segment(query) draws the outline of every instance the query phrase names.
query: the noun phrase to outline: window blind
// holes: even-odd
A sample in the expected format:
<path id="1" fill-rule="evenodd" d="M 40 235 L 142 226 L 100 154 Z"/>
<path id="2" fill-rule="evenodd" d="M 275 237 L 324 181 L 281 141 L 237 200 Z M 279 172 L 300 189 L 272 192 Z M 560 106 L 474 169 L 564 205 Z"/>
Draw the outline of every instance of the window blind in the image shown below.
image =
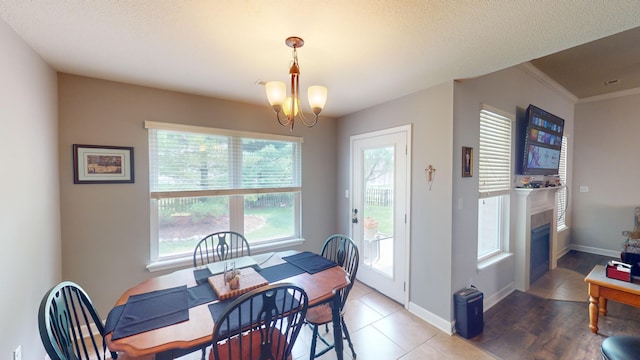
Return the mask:
<path id="1" fill-rule="evenodd" d="M 511 186 L 511 140 L 512 124 L 511 120 L 507 117 L 482 108 L 480 112 L 480 133 L 478 157 L 479 163 L 478 171 L 479 181 L 479 191 L 481 197 L 496 196 L 509 193 Z"/>
<path id="2" fill-rule="evenodd" d="M 567 195 L 566 180 L 567 182 L 567 164 L 566 160 L 567 148 L 567 137 L 563 135 L 562 141 L 560 157 L 559 162 L 559 176 L 561 183 L 566 186 L 557 191 L 556 195 L 557 215 L 557 228 L 560 229 L 566 227 L 566 217 Z"/>
<path id="3" fill-rule="evenodd" d="M 150 187 L 152 198 L 171 197 L 171 193 L 182 196 L 186 193 L 198 193 L 202 195 L 215 195 L 237 193 L 256 193 L 301 190 L 301 141 L 291 141 L 277 137 L 270 139 L 263 136 L 251 137 L 244 133 L 221 132 L 217 135 L 214 131 L 202 132 L 193 132 L 189 127 L 173 129 L 149 127 Z"/>

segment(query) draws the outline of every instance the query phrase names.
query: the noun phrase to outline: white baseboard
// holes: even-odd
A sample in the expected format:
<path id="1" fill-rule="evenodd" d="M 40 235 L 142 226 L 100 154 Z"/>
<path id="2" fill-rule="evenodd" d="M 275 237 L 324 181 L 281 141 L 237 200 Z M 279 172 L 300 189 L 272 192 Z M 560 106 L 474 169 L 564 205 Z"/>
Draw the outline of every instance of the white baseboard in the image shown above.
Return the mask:
<path id="1" fill-rule="evenodd" d="M 409 302 L 408 310 L 415 315 L 444 332 L 450 335 L 455 334 L 455 321 L 448 321 L 415 304 L 416 303 Z M 557 257 L 558 259 L 570 251 L 573 250 L 617 258 L 620 256 L 620 252 L 592 247 L 570 244 L 569 246 L 564 248 L 557 253 Z M 483 301 L 483 311 L 486 311 L 501 301 L 514 291 L 516 290 L 515 286 L 515 282 L 512 282 L 505 287 Z"/>
<path id="2" fill-rule="evenodd" d="M 593 254 L 606 256 L 615 258 L 619 258 L 621 254 L 621 250 L 618 251 L 598 248 L 580 245 L 572 244 L 570 246 L 572 250 L 573 250 L 590 253 Z"/>
<path id="3" fill-rule="evenodd" d="M 560 250 L 556 253 L 556 260 L 561 258 L 561 257 L 565 255 L 570 251 L 573 249 L 569 245 L 564 248 Z"/>
<path id="4" fill-rule="evenodd" d="M 515 286 L 515 282 L 512 282 L 502 289 L 496 292 L 495 294 L 488 298 L 485 298 L 483 302 L 483 313 L 489 309 L 505 298 L 514 291 L 516 290 Z"/>
<path id="5" fill-rule="evenodd" d="M 449 335 L 452 335 L 454 332 L 454 322 L 451 322 L 442 318 L 415 304 L 416 303 L 409 302 L 408 310 L 415 315 Z"/>
<path id="6" fill-rule="evenodd" d="M 442 318 L 419 306 L 414 303 L 410 302 L 408 308 L 409 311 L 423 320 L 436 327 L 447 334 L 452 335 L 455 333 L 455 320 L 451 321 Z M 512 282 L 507 286 L 488 298 L 483 299 L 483 312 L 487 310 L 505 298 L 515 290 L 515 282 Z"/>

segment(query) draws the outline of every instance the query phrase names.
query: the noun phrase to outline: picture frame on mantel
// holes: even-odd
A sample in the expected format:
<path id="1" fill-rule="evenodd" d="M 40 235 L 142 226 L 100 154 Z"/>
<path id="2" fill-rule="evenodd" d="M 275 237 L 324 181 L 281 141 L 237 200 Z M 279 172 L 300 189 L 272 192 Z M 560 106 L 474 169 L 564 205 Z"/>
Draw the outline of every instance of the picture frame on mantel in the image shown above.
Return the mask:
<path id="1" fill-rule="evenodd" d="M 73 144 L 73 158 L 74 184 L 96 184 L 119 183 L 134 183 L 134 164 L 133 147 L 91 145 Z"/>
<path id="2" fill-rule="evenodd" d="M 463 146 L 462 149 L 462 177 L 472 177 L 473 173 L 473 148 L 471 147 L 467 147 Z"/>

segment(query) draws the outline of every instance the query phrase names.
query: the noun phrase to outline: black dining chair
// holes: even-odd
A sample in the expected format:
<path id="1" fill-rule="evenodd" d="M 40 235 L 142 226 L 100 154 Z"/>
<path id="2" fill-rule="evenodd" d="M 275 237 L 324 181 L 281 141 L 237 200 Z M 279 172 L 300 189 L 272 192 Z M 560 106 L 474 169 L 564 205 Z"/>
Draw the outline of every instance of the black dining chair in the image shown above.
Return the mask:
<path id="1" fill-rule="evenodd" d="M 97 359 L 104 360 L 110 357 L 114 359 L 118 357 L 117 353 L 108 351 L 104 339 L 104 327 L 102 321 L 89 297 L 81 287 L 70 281 L 64 281 L 55 286 L 45 294 L 41 301 L 38 313 L 38 321 L 40 336 L 45 349 L 49 357 L 54 360 Z"/>
<path id="2" fill-rule="evenodd" d="M 244 256 L 250 256 L 250 247 L 248 242 L 242 234 L 232 231 L 221 231 L 208 235 L 199 241 L 194 250 L 193 259 L 193 267 L 197 266 Z"/>
<path id="3" fill-rule="evenodd" d="M 344 319 L 345 307 L 348 296 L 355 282 L 359 263 L 359 251 L 352 239 L 345 235 L 336 234 L 329 236 L 323 245 L 321 253 L 322 256 L 335 262 L 345 270 L 349 276 L 350 282 L 349 286 L 339 291 L 337 295 L 340 297 L 340 320 L 344 337 L 347 341 L 351 350 L 353 359 L 357 357 Z M 306 318 L 306 323 L 312 326 L 313 331 L 310 358 L 312 359 L 318 357 L 335 348 L 335 344 L 330 343 L 326 338 L 319 333 L 319 326 L 325 325 L 325 336 L 328 331 L 328 324 L 332 322 L 332 310 L 330 304 L 327 303 L 309 308 Z M 318 338 L 326 347 L 321 351 L 316 353 L 317 342 Z"/>
<path id="4" fill-rule="evenodd" d="M 292 348 L 304 322 L 308 306 L 308 298 L 306 293 L 302 288 L 290 283 L 280 283 L 259 288 L 242 295 L 228 305 L 214 323 L 212 349 L 210 353 L 210 360 L 240 360 L 244 359 L 255 360 L 280 360 L 291 359 Z"/>
<path id="5" fill-rule="evenodd" d="M 244 256 L 250 256 L 250 247 L 248 242 L 242 234 L 232 231 L 220 231 L 208 235 L 199 241 L 196 245 L 193 255 L 193 266 L 195 267 L 211 263 Z M 202 360 L 206 358 L 206 348 L 202 348 Z"/>

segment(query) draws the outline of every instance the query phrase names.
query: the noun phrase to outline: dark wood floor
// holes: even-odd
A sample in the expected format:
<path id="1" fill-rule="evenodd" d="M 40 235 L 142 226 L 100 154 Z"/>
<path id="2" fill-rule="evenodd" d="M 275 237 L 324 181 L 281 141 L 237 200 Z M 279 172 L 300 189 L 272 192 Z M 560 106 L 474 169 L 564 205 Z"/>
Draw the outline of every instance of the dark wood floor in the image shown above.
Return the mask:
<path id="1" fill-rule="evenodd" d="M 484 332 L 468 341 L 503 359 L 600 359 L 600 347 L 602 340 L 611 335 L 640 335 L 640 309 L 610 301 L 608 305 L 608 316 L 599 318 L 599 334 L 591 334 L 588 325 L 588 301 L 580 302 L 549 300 L 519 291 L 515 291 L 484 313 Z M 558 260 L 558 266 L 576 271 L 585 275 L 597 264 L 604 264 L 610 258 L 581 252 L 571 251 Z"/>

